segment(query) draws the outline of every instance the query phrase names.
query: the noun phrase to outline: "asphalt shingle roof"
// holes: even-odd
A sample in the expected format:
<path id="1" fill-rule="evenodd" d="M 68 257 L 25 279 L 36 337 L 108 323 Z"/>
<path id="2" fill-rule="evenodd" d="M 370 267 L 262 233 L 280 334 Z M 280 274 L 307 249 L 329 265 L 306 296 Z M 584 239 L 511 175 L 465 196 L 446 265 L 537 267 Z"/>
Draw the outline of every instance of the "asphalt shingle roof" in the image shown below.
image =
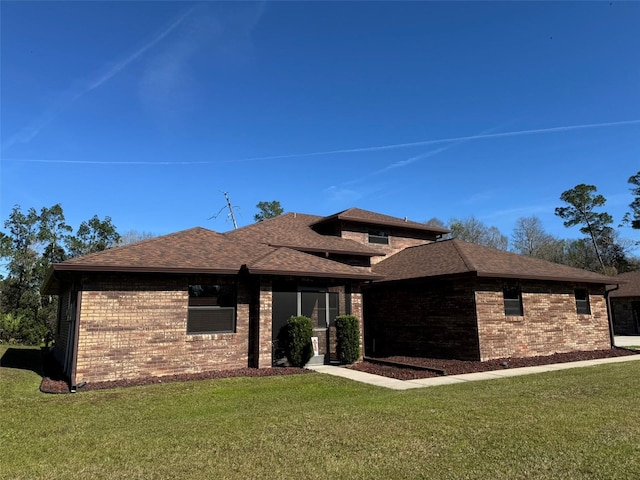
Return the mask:
<path id="1" fill-rule="evenodd" d="M 408 248 L 380 262 L 373 267 L 373 271 L 384 276 L 384 281 L 470 273 L 474 273 L 480 277 L 535 279 L 557 281 L 570 281 L 601 284 L 610 284 L 612 279 L 604 275 L 521 255 L 469 243 L 456 239 L 452 239 Z"/>
<path id="2" fill-rule="evenodd" d="M 615 283 L 620 282 L 619 289 L 612 291 L 610 295 L 612 297 L 623 297 L 640 296 L 640 271 L 635 271 L 631 272 L 623 273 L 612 278 Z"/>
<path id="3" fill-rule="evenodd" d="M 412 221 L 357 208 L 351 208 L 326 217 L 321 217 L 311 225 L 317 225 L 330 222 L 336 220 L 341 220 L 374 225 L 402 228 L 425 231 L 429 231 L 437 233 L 450 233 L 449 229 L 428 225 L 423 223 Z"/>
<path id="4" fill-rule="evenodd" d="M 380 277 L 366 269 L 347 265 L 323 258 L 284 248 L 278 248 L 255 242 L 250 242 L 239 239 L 231 239 L 219 233 L 198 227 L 187 230 L 83 256 L 52 265 L 54 271 L 102 271 L 125 272 L 192 273 L 214 273 L 237 274 L 244 265 L 252 273 L 264 273 L 360 279 L 374 279 Z"/>
<path id="5" fill-rule="evenodd" d="M 231 239 L 259 242 L 276 247 L 286 247 L 298 250 L 317 252 L 326 252 L 370 256 L 385 255 L 385 253 L 377 249 L 364 245 L 352 240 L 330 235 L 322 235 L 314 231 L 310 226 L 325 217 L 290 212 L 239 229 L 226 232 L 224 236 Z"/>

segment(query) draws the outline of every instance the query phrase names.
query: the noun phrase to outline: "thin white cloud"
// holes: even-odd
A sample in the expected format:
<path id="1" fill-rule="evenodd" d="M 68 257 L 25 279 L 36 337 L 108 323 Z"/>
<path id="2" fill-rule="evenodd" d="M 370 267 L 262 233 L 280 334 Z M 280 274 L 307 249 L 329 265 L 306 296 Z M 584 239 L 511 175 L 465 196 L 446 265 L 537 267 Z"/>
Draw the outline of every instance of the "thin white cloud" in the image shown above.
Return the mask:
<path id="1" fill-rule="evenodd" d="M 104 160 L 106 161 L 88 160 L 77 160 L 55 159 L 31 159 L 9 158 L 2 157 L 2 162 L 31 163 L 54 164 L 92 165 L 115 165 L 130 166 L 143 165 L 152 166 L 175 165 L 201 165 L 210 164 L 213 162 L 207 161 L 128 161 L 124 162 Z"/>
<path id="2" fill-rule="evenodd" d="M 331 155 L 380 151 L 413 147 L 444 143 L 487 139 L 540 134 L 564 132 L 567 131 L 620 126 L 640 124 L 640 119 L 623 121 L 596 123 L 546 128 L 515 131 L 490 134 L 483 134 L 468 136 L 447 138 L 395 144 L 334 150 L 282 155 L 278 155 L 261 157 L 254 157 L 236 160 L 237 162 L 246 161 L 271 160 Z"/>
<path id="3" fill-rule="evenodd" d="M 232 5 L 222 2 L 201 3 L 197 13 L 191 16 L 184 24 L 174 40 L 165 44 L 146 59 L 138 89 L 139 98 L 143 105 L 149 109 L 154 119 L 158 121 L 158 113 L 162 122 L 168 119 L 174 121 L 179 111 L 189 110 L 199 105 L 198 99 L 204 89 L 211 91 L 215 84 L 212 78 L 207 78 L 206 84 L 199 79 L 195 72 L 195 63 L 214 64 L 217 68 L 212 71 L 243 63 L 251 56 L 253 49 L 251 38 L 254 29 L 260 20 L 265 10 L 265 2 L 244 2 Z"/>
<path id="4" fill-rule="evenodd" d="M 60 113 L 76 101 L 91 91 L 100 87 L 106 83 L 130 64 L 138 59 L 168 36 L 182 24 L 186 17 L 190 15 L 195 8 L 194 6 L 184 12 L 150 40 L 140 47 L 112 64 L 106 65 L 101 72 L 90 78 L 76 82 L 49 108 L 28 125 L 13 135 L 1 146 L 4 151 L 17 143 L 27 143 L 37 136 L 40 132 L 44 128 L 60 115 Z"/>
<path id="5" fill-rule="evenodd" d="M 273 160 L 322 156 L 389 150 L 444 143 L 458 143 L 476 140 L 554 133 L 579 130 L 634 125 L 640 124 L 640 119 L 633 120 L 576 125 L 496 133 L 428 140 L 416 142 L 357 148 L 349 149 L 333 150 L 305 153 L 242 158 L 244 159 L 230 159 L 196 162 L 192 162 L 198 164 L 222 164 L 269 160 Z M 90 161 L 80 161 L 3 158 L 3 161 L 12 161 L 30 163 L 90 163 Z M 443 147 L 394 164 L 389 166 L 397 169 L 393 165 L 402 166 L 426 157 L 434 155 L 442 151 L 447 147 Z M 117 165 L 140 164 L 137 162 L 121 162 L 115 161 L 104 163 Z M 179 165 L 185 163 L 180 161 L 161 162 L 167 165 Z M 149 162 L 150 166 L 160 164 L 155 162 Z"/>

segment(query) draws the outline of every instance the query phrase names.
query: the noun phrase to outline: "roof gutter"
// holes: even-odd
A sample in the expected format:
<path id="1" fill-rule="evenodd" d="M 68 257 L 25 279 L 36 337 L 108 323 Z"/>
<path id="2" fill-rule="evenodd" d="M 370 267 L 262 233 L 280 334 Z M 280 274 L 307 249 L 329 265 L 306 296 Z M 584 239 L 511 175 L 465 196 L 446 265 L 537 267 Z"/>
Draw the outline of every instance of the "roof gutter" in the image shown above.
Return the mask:
<path id="1" fill-rule="evenodd" d="M 615 335 L 613 325 L 613 315 L 610 300 L 610 293 L 615 291 L 619 289 L 620 284 L 616 284 L 615 288 L 607 290 L 605 285 L 605 299 L 607 310 L 608 323 L 609 327 L 610 341 L 611 348 L 615 347 Z"/>

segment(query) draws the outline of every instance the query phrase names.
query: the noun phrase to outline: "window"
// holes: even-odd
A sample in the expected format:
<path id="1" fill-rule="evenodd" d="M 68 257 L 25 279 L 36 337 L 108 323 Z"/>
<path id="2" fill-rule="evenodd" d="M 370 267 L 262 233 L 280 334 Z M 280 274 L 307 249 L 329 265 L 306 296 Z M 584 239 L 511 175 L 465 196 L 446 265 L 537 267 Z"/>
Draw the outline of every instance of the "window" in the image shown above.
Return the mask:
<path id="1" fill-rule="evenodd" d="M 587 289 L 575 289 L 575 297 L 577 314 L 591 315 L 590 308 L 589 297 Z"/>
<path id="2" fill-rule="evenodd" d="M 388 232 L 384 231 L 369 231 L 368 238 L 369 243 L 372 243 L 388 245 L 389 243 L 389 236 Z"/>
<path id="3" fill-rule="evenodd" d="M 235 314 L 236 298 L 235 287 L 231 285 L 189 285 L 189 301 L 187 323 L 187 334 L 228 333 L 235 333 Z"/>
<path id="4" fill-rule="evenodd" d="M 504 308 L 506 316 L 523 316 L 522 298 L 521 291 L 519 287 L 504 287 L 503 293 L 504 299 Z"/>

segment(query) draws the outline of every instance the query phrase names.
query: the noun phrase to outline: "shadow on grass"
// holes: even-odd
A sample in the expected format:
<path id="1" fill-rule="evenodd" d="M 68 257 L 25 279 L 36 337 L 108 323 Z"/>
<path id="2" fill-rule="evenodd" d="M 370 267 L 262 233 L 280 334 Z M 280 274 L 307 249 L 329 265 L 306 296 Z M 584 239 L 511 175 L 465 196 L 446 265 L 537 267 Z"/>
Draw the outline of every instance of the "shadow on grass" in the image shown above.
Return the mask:
<path id="1" fill-rule="evenodd" d="M 29 370 L 34 372 L 40 376 L 44 376 L 43 363 L 43 354 L 40 349 L 24 348 L 8 348 L 0 359 L 0 366 L 6 368 L 12 368 L 16 369 Z"/>

